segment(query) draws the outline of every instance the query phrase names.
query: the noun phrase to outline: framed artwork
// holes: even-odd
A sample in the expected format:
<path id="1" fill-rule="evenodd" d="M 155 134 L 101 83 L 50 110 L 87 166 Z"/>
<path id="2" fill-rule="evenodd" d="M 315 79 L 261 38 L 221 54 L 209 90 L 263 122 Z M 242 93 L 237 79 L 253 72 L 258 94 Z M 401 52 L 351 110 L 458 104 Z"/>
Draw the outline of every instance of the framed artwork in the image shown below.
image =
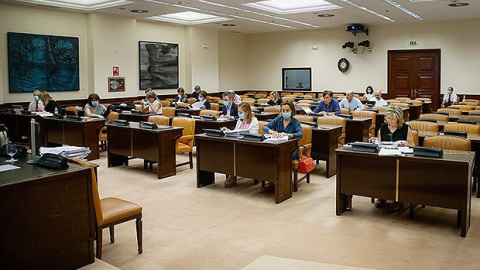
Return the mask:
<path id="1" fill-rule="evenodd" d="M 112 71 L 113 75 L 114 76 L 119 76 L 119 67 L 115 66 L 113 68 L 113 73 Z"/>
<path id="2" fill-rule="evenodd" d="M 139 70 L 140 74 L 139 79 L 140 90 L 144 90 L 148 88 L 157 89 L 175 89 L 179 87 L 179 77 L 178 54 L 178 44 L 142 41 L 139 41 Z"/>
<path id="3" fill-rule="evenodd" d="M 54 36 L 7 32 L 8 56 L 9 93 L 19 93 L 32 92 L 36 90 L 45 90 L 50 92 L 59 91 L 79 91 L 79 39 L 75 37 Z"/>
<path id="4" fill-rule="evenodd" d="M 282 90 L 294 90 L 311 91 L 311 68 L 282 68 Z"/>
<path id="5" fill-rule="evenodd" d="M 108 77 L 108 92 L 125 92 L 125 77 Z"/>

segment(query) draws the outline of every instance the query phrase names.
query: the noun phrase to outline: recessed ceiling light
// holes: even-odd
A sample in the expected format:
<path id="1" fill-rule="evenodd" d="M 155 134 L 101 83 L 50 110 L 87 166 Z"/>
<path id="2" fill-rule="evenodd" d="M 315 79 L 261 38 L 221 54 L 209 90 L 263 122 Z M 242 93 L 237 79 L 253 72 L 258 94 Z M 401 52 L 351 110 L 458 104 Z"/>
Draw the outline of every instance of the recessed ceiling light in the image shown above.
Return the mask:
<path id="1" fill-rule="evenodd" d="M 470 5 L 468 4 L 470 3 L 459 2 L 461 3 L 456 2 L 458 3 L 452 3 L 448 4 L 448 6 L 453 7 L 462 7 Z"/>
<path id="2" fill-rule="evenodd" d="M 18 0 L 19 2 L 23 2 L 32 4 L 36 4 L 44 6 L 51 6 L 61 8 L 68 8 L 72 9 L 89 11 L 118 6 L 132 3 L 131 1 L 125 0 L 81 0 L 83 1 L 75 0 Z"/>
<path id="3" fill-rule="evenodd" d="M 225 21 L 231 20 L 231 19 L 223 17 L 216 16 L 202 13 L 190 11 L 185 11 L 187 12 L 182 12 L 162 15 L 149 17 L 148 19 L 167 22 L 182 24 L 187 25 L 192 25 L 210 23 Z"/>
<path id="4" fill-rule="evenodd" d="M 150 11 L 146 10 L 131 10 L 132 13 L 147 13 Z"/>
<path id="5" fill-rule="evenodd" d="M 236 25 L 237 24 L 233 24 L 225 23 L 227 24 L 222 24 L 223 27 L 235 27 Z"/>
<path id="6" fill-rule="evenodd" d="M 423 18 L 419 15 L 415 13 L 404 7 L 396 2 L 392 0 L 383 0 L 386 2 L 397 8 L 411 16 L 419 20 L 423 20 Z"/>
<path id="7" fill-rule="evenodd" d="M 267 11 L 279 14 L 291 14 L 325 10 L 340 9 L 341 7 L 323 0 L 298 0 L 294 1 L 290 0 L 269 0 L 267 1 L 262 1 L 251 3 L 243 4 L 243 5 Z"/>
<path id="8" fill-rule="evenodd" d="M 332 17 L 335 15 L 331 14 L 319 14 L 318 17 L 325 18 Z"/>
<path id="9" fill-rule="evenodd" d="M 369 13 L 376 16 L 391 22 L 395 22 L 395 20 L 391 19 L 391 18 L 381 14 L 377 12 L 367 8 L 361 5 L 349 0 L 338 0 L 342 2 L 350 5 L 360 9 Z"/>

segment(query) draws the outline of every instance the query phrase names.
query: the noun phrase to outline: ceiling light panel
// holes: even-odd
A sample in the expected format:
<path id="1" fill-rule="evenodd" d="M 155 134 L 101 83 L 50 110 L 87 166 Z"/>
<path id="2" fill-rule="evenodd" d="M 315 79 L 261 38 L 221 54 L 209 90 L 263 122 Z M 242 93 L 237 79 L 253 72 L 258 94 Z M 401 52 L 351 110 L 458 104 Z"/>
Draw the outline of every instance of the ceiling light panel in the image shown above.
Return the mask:
<path id="1" fill-rule="evenodd" d="M 132 3 L 132 1 L 122 0 L 17 0 L 21 2 L 39 5 L 45 5 L 63 8 L 67 8 L 88 11 L 106 8 L 118 6 Z"/>
<path id="2" fill-rule="evenodd" d="M 423 20 L 423 18 L 419 15 L 415 13 L 404 7 L 396 2 L 392 0 L 384 0 L 384 1 L 393 6 L 397 8 L 411 16 L 419 20 Z"/>
<path id="3" fill-rule="evenodd" d="M 365 7 L 352 1 L 348 0 L 338 0 L 340 1 L 360 9 L 371 14 L 383 19 L 391 22 L 395 22 L 396 21 L 389 17 L 372 10 Z"/>
<path id="4" fill-rule="evenodd" d="M 184 11 L 186 12 L 175 13 L 163 15 L 148 17 L 147 19 L 155 20 L 186 25 L 193 25 L 209 23 L 227 21 L 232 19 L 206 14 L 190 11 Z"/>
<path id="5" fill-rule="evenodd" d="M 263 10 L 278 14 L 292 14 L 319 11 L 332 10 L 341 8 L 340 6 L 321 0 L 294 0 L 296 1 L 288 0 L 270 0 L 266 1 L 262 1 L 252 3 L 242 4 L 246 6 Z"/>

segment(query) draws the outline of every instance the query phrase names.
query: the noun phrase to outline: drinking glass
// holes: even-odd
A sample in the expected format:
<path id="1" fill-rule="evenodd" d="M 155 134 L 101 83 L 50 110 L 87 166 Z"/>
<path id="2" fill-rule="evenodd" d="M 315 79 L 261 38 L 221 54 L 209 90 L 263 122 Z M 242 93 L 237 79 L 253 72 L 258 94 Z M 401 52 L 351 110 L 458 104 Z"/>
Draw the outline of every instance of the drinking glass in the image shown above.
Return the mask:
<path id="1" fill-rule="evenodd" d="M 11 158 L 5 162 L 9 162 L 12 163 L 17 161 L 18 160 L 13 158 L 13 157 L 17 152 L 17 148 L 15 144 L 14 143 L 11 143 L 7 144 L 7 153 Z"/>

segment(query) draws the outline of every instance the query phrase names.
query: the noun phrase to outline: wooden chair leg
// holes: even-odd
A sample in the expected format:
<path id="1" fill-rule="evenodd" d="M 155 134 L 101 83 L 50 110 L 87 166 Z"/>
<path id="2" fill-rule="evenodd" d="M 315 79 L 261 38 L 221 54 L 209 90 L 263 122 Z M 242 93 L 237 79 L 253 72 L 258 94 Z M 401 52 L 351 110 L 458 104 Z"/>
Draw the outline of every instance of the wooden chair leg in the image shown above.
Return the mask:
<path id="1" fill-rule="evenodd" d="M 140 217 L 136 219 L 136 223 L 137 237 L 138 249 L 138 253 L 141 254 L 143 253 L 142 240 L 142 218 Z"/>
<path id="2" fill-rule="evenodd" d="M 412 203 L 410 203 L 409 206 L 409 217 L 410 219 L 414 219 L 414 211 L 417 205 Z"/>
<path id="3" fill-rule="evenodd" d="M 307 173 L 306 182 L 309 183 L 310 183 L 310 173 Z"/>
<path id="4" fill-rule="evenodd" d="M 254 179 L 254 185 L 257 185 L 259 182 L 257 179 Z"/>
<path id="5" fill-rule="evenodd" d="M 101 229 L 98 227 L 96 227 L 96 237 L 97 235 L 96 244 L 96 257 L 99 259 L 101 259 L 102 255 L 102 229 Z"/>
<path id="6" fill-rule="evenodd" d="M 298 170 L 296 169 L 295 168 L 293 173 L 294 175 L 293 190 L 295 192 L 299 191 L 298 190 Z"/>
<path id="7" fill-rule="evenodd" d="M 193 154 L 191 150 L 189 153 L 190 168 L 191 169 L 193 169 Z"/>
<path id="8" fill-rule="evenodd" d="M 262 188 L 265 188 L 266 184 L 265 181 L 262 181 Z"/>
<path id="9" fill-rule="evenodd" d="M 114 243 L 115 242 L 114 233 L 114 227 L 113 225 L 109 227 L 110 235 L 110 243 Z"/>

